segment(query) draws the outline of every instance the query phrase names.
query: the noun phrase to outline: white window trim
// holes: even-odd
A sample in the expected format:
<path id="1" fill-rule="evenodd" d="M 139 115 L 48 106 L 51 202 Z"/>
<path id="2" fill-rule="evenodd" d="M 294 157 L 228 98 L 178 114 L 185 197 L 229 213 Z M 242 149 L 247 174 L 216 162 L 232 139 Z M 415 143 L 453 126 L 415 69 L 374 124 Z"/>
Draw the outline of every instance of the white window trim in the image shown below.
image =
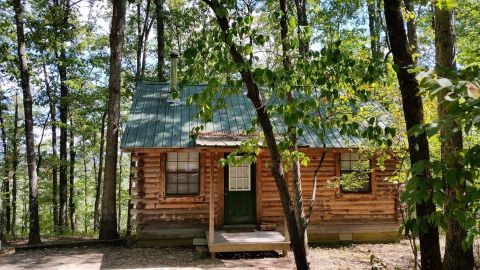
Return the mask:
<path id="1" fill-rule="evenodd" d="M 232 180 L 232 175 L 230 169 L 233 168 L 237 168 L 241 166 L 237 166 L 231 165 L 229 163 L 229 174 L 228 185 L 229 183 L 228 191 L 251 191 L 251 179 L 252 181 L 251 174 L 251 164 L 248 164 L 248 184 L 248 188 L 237 188 L 237 185 L 236 185 L 235 189 L 232 189 L 232 187 L 231 183 L 233 179 Z M 235 156 L 235 160 L 236 159 L 242 158 L 239 156 Z M 238 177 L 234 180 L 238 181 Z M 246 178 L 242 178 L 240 179 L 244 179 Z M 242 167 L 244 167 L 243 165 Z M 235 183 L 237 184 L 237 182 Z"/>

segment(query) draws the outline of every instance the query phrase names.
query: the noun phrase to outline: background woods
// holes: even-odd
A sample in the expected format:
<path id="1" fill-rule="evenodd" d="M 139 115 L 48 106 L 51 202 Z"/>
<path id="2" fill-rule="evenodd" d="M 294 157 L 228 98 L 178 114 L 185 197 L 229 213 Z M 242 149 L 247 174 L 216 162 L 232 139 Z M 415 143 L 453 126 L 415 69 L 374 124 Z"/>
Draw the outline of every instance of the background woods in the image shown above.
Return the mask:
<path id="1" fill-rule="evenodd" d="M 372 145 L 363 149 L 370 157 L 388 149 L 411 162 L 401 162 L 395 180 L 405 190 L 401 199 L 405 206 L 404 229 L 410 237 L 419 237 L 422 260 L 417 264 L 427 269 L 473 268 L 472 242 L 480 231 L 476 217 L 479 209 L 479 100 L 480 38 L 476 32 L 480 24 L 480 2 L 473 0 L 458 1 L 452 0 L 422 1 L 418 0 L 292 1 L 144 0 L 90 1 L 52 0 L 0 1 L 0 165 L 1 175 L 0 240 L 28 236 L 30 244 L 40 243 L 40 236 L 63 235 L 98 235 L 103 239 L 116 238 L 133 230 L 129 218 L 131 193 L 130 156 L 119 152 L 118 145 L 129 110 L 136 81 L 168 81 L 170 62 L 167 56 L 174 52 L 179 54 L 178 69 L 179 85 L 206 84 L 205 90 L 191 99 L 199 108 L 198 116 L 203 126 L 212 121 L 212 113 L 225 105 L 222 99 L 246 89 L 248 98 L 257 109 L 254 127 L 263 134 L 261 140 L 245 142 L 244 152 L 250 153 L 249 161 L 253 161 L 260 144 L 267 145 L 272 161 L 272 170 L 285 212 L 298 269 L 308 267 L 307 227 L 310 216 L 315 215 L 315 205 L 302 193 L 300 168 L 310 162 L 298 148 L 298 140 L 306 129 L 325 141 L 326 130 L 335 127 L 343 133 L 368 139 Z M 380 126 L 382 115 L 369 115 L 363 108 L 368 100 L 375 100 L 388 111 L 392 119 L 390 127 Z M 271 127 L 277 117 L 286 123 L 287 129 L 279 141 Z M 446 234 L 447 242 L 444 261 L 440 256 L 439 231 Z M 285 175 L 291 173 L 294 193 L 289 195 Z M 198 134 L 204 126 L 192 129 L 192 134 Z"/>

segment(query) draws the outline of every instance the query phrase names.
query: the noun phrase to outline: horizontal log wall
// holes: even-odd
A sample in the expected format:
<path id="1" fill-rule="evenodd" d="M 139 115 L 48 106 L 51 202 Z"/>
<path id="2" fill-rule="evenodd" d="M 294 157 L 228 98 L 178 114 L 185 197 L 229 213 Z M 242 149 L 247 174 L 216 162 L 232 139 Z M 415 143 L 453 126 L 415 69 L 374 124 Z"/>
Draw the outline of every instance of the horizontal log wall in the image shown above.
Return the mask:
<path id="1" fill-rule="evenodd" d="M 367 194 L 341 193 L 338 188 L 334 188 L 335 178 L 340 172 L 338 166 L 339 153 L 332 151 L 327 153 L 317 176 L 317 192 L 311 220 L 311 224 L 325 224 L 330 223 L 339 224 L 348 222 L 363 223 L 388 222 L 396 223 L 399 219 L 397 205 L 398 192 L 397 185 L 388 181 L 389 177 L 395 174 L 397 162 L 393 159 L 386 160 L 383 167 L 376 170 L 372 173 L 372 192 Z M 269 156 L 266 154 L 262 154 L 259 159 L 257 171 L 260 171 L 261 179 L 262 196 L 261 221 L 265 223 L 274 223 L 278 224 L 283 223 L 283 219 L 281 206 L 274 179 L 271 175 L 269 163 Z M 322 154 L 317 152 L 310 150 L 306 153 L 311 160 L 307 167 L 301 167 L 302 179 L 302 186 L 305 205 L 308 205 L 312 197 L 314 172 Z M 289 187 L 292 180 L 289 176 Z"/>
<path id="2" fill-rule="evenodd" d="M 132 158 L 135 164 L 132 168 L 133 178 L 132 189 L 134 196 L 132 214 L 133 223 L 137 225 L 137 230 L 142 230 L 147 225 L 169 225 L 176 224 L 189 225 L 208 224 L 209 198 L 210 179 L 214 179 L 215 226 L 223 226 L 223 179 L 224 169 L 217 163 L 224 155 L 224 151 L 203 150 L 200 154 L 200 194 L 192 196 L 165 196 L 165 172 L 166 152 L 145 151 L 133 153 Z M 339 175 L 338 160 L 338 151 L 329 151 L 326 156 L 318 175 L 318 185 L 316 199 L 311 224 L 338 224 L 347 222 L 362 223 L 389 222 L 398 222 L 397 198 L 398 194 L 397 185 L 386 181 L 390 176 L 394 175 L 396 168 L 396 161 L 392 159 L 385 162 L 383 170 L 376 170 L 372 175 L 372 193 L 366 194 L 349 194 L 343 193 L 327 184 Z M 256 166 L 257 182 L 257 221 L 259 225 L 263 223 L 283 224 L 283 213 L 275 183 L 270 171 L 268 154 L 264 151 L 258 158 Z M 318 151 L 309 150 L 305 153 L 311 158 L 308 167 L 302 167 L 302 184 L 306 205 L 312 196 L 314 170 L 317 165 L 321 155 Z"/>

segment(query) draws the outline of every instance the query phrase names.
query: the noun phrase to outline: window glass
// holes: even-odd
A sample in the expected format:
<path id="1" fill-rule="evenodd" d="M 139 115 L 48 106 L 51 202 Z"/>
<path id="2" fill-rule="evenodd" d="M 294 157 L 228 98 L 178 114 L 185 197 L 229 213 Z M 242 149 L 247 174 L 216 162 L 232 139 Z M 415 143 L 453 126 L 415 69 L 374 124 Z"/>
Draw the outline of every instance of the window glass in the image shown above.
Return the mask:
<path id="1" fill-rule="evenodd" d="M 181 153 L 167 153 L 166 176 L 166 195 L 192 195 L 199 194 L 199 152 L 183 152 Z"/>
<path id="2" fill-rule="evenodd" d="M 249 163 L 244 161 L 240 164 L 236 165 L 229 165 L 229 191 L 250 191 L 251 189 L 251 176 L 250 165 Z M 241 157 L 236 157 L 239 158 Z"/>
<path id="3" fill-rule="evenodd" d="M 340 188 L 341 192 L 350 193 L 367 193 L 371 192 L 371 174 L 370 161 L 366 159 L 362 159 L 358 153 L 345 152 L 347 153 L 341 153 L 340 166 Z"/>

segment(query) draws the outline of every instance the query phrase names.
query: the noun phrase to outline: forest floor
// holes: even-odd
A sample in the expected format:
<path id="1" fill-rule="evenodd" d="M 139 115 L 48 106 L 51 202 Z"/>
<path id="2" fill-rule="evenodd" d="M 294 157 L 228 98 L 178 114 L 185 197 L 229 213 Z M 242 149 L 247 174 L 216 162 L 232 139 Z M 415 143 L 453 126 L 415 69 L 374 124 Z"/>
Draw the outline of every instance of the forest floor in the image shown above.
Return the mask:
<path id="1" fill-rule="evenodd" d="M 281 257 L 275 252 L 263 252 L 236 254 L 219 254 L 216 259 L 202 258 L 192 249 L 186 248 L 147 248 L 125 247 L 79 247 L 75 248 L 40 249 L 0 255 L 0 270 L 29 269 L 134 269 L 260 269 L 294 269 L 293 253 L 289 253 L 288 257 Z M 411 269 L 413 261 L 413 257 L 408 240 L 403 240 L 398 243 L 384 244 L 357 244 L 342 246 L 329 246 L 311 247 L 310 252 L 310 258 L 312 269 Z"/>

